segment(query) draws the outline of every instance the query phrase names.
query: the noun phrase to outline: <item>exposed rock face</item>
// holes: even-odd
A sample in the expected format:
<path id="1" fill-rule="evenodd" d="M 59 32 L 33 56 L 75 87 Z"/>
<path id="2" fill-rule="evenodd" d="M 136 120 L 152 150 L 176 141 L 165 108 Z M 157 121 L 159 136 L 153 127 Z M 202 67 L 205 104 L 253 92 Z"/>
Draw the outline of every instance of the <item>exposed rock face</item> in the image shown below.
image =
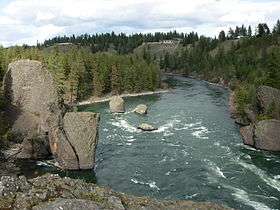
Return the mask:
<path id="1" fill-rule="evenodd" d="M 98 126 L 100 117 L 99 114 L 87 112 L 75 113 L 77 112 L 69 112 L 64 116 L 63 129 L 64 134 L 61 142 L 57 146 L 57 153 L 56 151 L 57 158 L 61 167 L 67 169 L 86 169 L 93 168 L 95 160 L 95 152 L 98 141 Z"/>
<path id="2" fill-rule="evenodd" d="M 250 123 L 246 117 L 245 119 L 241 117 L 237 117 L 236 119 L 235 117 L 235 123 L 241 126 L 246 126 L 250 125 Z"/>
<path id="3" fill-rule="evenodd" d="M 67 210 L 100 210 L 99 206 L 94 202 L 80 199 L 58 199 L 54 201 L 41 206 L 33 207 L 32 210 L 62 210 L 60 209 Z"/>
<path id="4" fill-rule="evenodd" d="M 199 209 L 203 210 L 214 209 L 218 210 L 229 209 L 220 205 L 206 202 L 196 202 L 184 200 L 180 201 L 169 201 L 163 200 L 161 201 L 144 197 L 137 197 L 115 192 L 107 188 L 103 188 L 91 183 L 86 183 L 80 180 L 66 178 L 62 178 L 57 175 L 45 175 L 40 177 L 28 180 L 28 181 L 23 177 L 16 178 L 7 176 L 0 179 L 0 209 L 16 209 L 14 210 L 29 209 L 37 210 L 46 209 L 63 209 L 79 210 L 86 209 L 108 209 L 121 210 L 126 209 L 130 210 L 151 209 L 155 210 L 168 209 L 172 210 Z"/>
<path id="5" fill-rule="evenodd" d="M 146 123 L 143 123 L 141 124 L 136 128 L 143 130 L 144 131 L 153 131 L 159 129 L 154 127 L 153 126 Z"/>
<path id="6" fill-rule="evenodd" d="M 55 84 L 51 75 L 40 62 L 28 60 L 20 60 L 10 64 L 7 72 L 4 78 L 4 94 L 8 103 L 6 113 L 8 121 L 12 127 L 12 132 L 22 140 L 27 139 L 22 143 L 27 145 L 23 145 L 24 148 L 30 147 L 30 139 L 36 138 L 40 141 L 45 141 L 50 127 L 57 127 L 59 123 L 59 119 L 62 114 L 62 109 L 59 97 L 56 90 Z"/>
<path id="7" fill-rule="evenodd" d="M 4 78 L 4 94 L 8 102 L 8 108 L 6 112 L 9 118 L 8 119 L 12 124 L 13 132 L 21 134 L 22 137 L 31 138 L 35 136 L 44 136 L 48 130 L 47 122 L 51 115 L 60 115 L 62 111 L 60 104 L 60 100 L 56 90 L 55 84 L 50 73 L 45 68 L 40 62 L 28 60 L 20 60 L 10 64 L 7 72 Z M 57 120 L 58 116 L 56 116 Z"/>
<path id="8" fill-rule="evenodd" d="M 110 109 L 111 112 L 114 113 L 123 113 L 125 112 L 125 108 L 124 101 L 120 96 L 113 96 L 110 101 L 109 103 Z"/>
<path id="9" fill-rule="evenodd" d="M 39 61 L 21 60 L 10 64 L 4 79 L 4 93 L 8 103 L 8 107 L 6 111 L 7 119 L 12 126 L 12 130 L 15 135 L 20 137 L 19 141 L 22 141 L 20 153 L 16 153 L 17 157 L 24 158 L 40 159 L 49 156 L 49 149 L 57 159 L 63 169 L 88 169 L 93 167 L 98 135 L 98 130 L 99 114 L 89 113 L 65 113 L 65 107 L 62 102 L 62 100 L 57 93 L 55 83 L 52 77 L 45 67 Z"/>
<path id="10" fill-rule="evenodd" d="M 132 111 L 138 114 L 145 115 L 143 114 L 147 114 L 148 107 L 146 105 L 142 104 L 139 105 Z"/>
<path id="11" fill-rule="evenodd" d="M 36 138 L 29 139 L 25 138 L 20 146 L 21 146 L 20 151 L 16 156 L 16 158 L 25 159 L 43 159 L 49 156 L 51 152 L 50 150 L 48 138 L 47 140 L 47 136 L 46 138 L 40 138 L 36 139 Z"/>
<path id="12" fill-rule="evenodd" d="M 280 108 L 280 90 L 267 86 L 260 86 L 257 90 L 257 96 L 258 102 L 262 112 L 265 113 L 272 112 L 275 110 L 269 110 L 273 108 L 276 109 L 277 109 L 277 113 L 272 113 L 273 117 L 273 118 L 278 119 L 280 118 L 280 112 L 279 114 Z"/>
<path id="13" fill-rule="evenodd" d="M 278 120 L 263 120 L 265 121 L 261 121 L 256 124 L 255 133 L 255 147 L 260 149 L 272 151 L 280 151 L 280 121 Z"/>
<path id="14" fill-rule="evenodd" d="M 252 146 L 258 149 L 272 151 L 280 151 L 280 121 L 278 120 L 272 119 L 274 120 L 264 120 L 257 123 L 255 125 L 251 124 L 250 126 L 242 127 L 240 130 L 241 135 L 243 139 L 244 144 Z"/>
<path id="15" fill-rule="evenodd" d="M 251 126 L 241 127 L 240 130 L 241 135 L 243 139 L 244 144 L 251 146 L 254 146 L 254 140 L 253 138 L 254 128 L 252 124 Z"/>

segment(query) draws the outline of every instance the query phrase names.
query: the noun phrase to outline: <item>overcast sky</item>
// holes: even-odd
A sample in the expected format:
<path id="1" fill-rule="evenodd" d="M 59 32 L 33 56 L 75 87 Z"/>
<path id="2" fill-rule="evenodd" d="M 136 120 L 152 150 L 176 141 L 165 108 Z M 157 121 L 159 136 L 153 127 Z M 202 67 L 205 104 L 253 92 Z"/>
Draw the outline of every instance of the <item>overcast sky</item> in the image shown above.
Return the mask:
<path id="1" fill-rule="evenodd" d="M 129 33 L 142 32 L 170 31 L 176 29 L 177 31 L 184 32 L 196 31 L 203 35 L 216 36 L 222 29 L 227 31 L 230 26 L 232 27 L 243 24 L 255 26 L 258 22 L 265 22 L 272 26 L 280 16 L 280 0 L 0 0 L 0 44 L 6 46 L 18 44 L 36 44 L 37 40 L 41 42 L 46 39 L 57 35 L 106 32 L 114 31 L 118 33 L 123 32 Z"/>

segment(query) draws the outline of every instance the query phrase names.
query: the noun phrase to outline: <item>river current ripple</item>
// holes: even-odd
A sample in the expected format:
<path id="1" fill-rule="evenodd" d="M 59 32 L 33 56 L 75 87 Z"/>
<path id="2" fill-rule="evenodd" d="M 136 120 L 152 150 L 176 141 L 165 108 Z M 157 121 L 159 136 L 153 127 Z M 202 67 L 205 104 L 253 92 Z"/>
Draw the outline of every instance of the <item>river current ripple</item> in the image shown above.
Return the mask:
<path id="1" fill-rule="evenodd" d="M 123 114 L 111 114 L 108 109 L 108 103 L 105 103 L 84 107 L 82 111 L 96 111 L 101 113 L 100 138 L 97 153 L 97 165 L 95 171 L 98 184 L 111 187 L 115 190 L 140 196 L 148 196 L 165 199 L 189 199 L 197 201 L 204 201 L 215 202 L 239 209 L 280 209 L 280 154 L 259 151 L 243 145 L 237 126 L 230 117 L 228 110 L 228 91 L 205 82 L 181 77 L 170 77 L 166 79 L 175 88 L 170 92 L 152 96 L 144 96 L 125 99 L 127 112 Z M 157 126 L 159 130 L 149 133 L 141 132 L 135 128 L 143 121 Z M 132 113 L 133 108 L 142 103 L 149 105 L 148 116 L 142 116 Z"/>

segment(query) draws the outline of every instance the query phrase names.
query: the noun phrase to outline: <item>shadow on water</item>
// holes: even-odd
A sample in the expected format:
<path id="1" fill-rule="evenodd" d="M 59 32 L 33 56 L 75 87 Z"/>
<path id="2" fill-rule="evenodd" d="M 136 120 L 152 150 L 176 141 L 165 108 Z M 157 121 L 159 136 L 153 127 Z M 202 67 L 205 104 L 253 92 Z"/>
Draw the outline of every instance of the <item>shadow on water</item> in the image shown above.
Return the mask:
<path id="1" fill-rule="evenodd" d="M 243 158 L 245 160 L 249 158 L 251 163 L 253 163 L 253 165 L 262 170 L 267 172 L 269 174 L 279 175 L 280 174 L 280 170 L 279 166 L 280 162 L 279 160 L 280 154 L 279 152 L 270 152 L 266 151 L 256 150 L 252 148 L 248 149 L 250 147 L 242 147 L 239 151 L 244 154 L 240 157 Z"/>
<path id="2" fill-rule="evenodd" d="M 35 178 L 39 176 L 41 176 L 48 173 L 53 174 L 57 174 L 61 177 L 69 177 L 75 179 L 80 179 L 85 181 L 86 182 L 91 183 L 95 183 L 97 182 L 94 170 L 84 170 L 68 171 L 64 171 L 44 162 L 37 161 L 31 160 L 19 160 L 15 162 L 16 166 L 20 169 L 20 174 L 18 175 L 23 175 L 27 177 L 28 178 Z"/>

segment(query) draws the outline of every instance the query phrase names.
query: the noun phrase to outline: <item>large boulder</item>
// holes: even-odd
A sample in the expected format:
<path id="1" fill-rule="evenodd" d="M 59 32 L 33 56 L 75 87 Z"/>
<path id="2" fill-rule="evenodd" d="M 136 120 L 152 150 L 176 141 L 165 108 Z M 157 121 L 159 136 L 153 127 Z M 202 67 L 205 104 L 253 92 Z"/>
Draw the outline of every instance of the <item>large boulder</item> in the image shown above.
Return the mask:
<path id="1" fill-rule="evenodd" d="M 240 129 L 240 133 L 242 137 L 244 144 L 251 146 L 254 146 L 254 141 L 253 137 L 254 133 L 254 129 L 253 125 L 251 125 L 249 126 L 241 127 Z"/>
<path id="2" fill-rule="evenodd" d="M 39 159 L 43 159 L 47 157 L 51 154 L 48 138 L 37 138 L 36 137 L 29 139 L 25 138 L 21 144 L 19 149 L 19 153 L 14 156 L 19 159 L 32 159 L 36 160 Z"/>
<path id="3" fill-rule="evenodd" d="M 259 149 L 267 150 L 272 151 L 280 151 L 280 121 L 278 120 L 273 120 L 275 119 L 271 120 L 267 120 L 261 121 L 256 124 L 256 126 L 254 134 L 255 138 L 254 137 L 255 143 L 255 147 Z"/>
<path id="4" fill-rule="evenodd" d="M 124 101 L 120 96 L 113 96 L 110 101 L 109 103 L 110 109 L 111 112 L 114 113 L 123 113 L 125 112 L 125 108 Z"/>
<path id="5" fill-rule="evenodd" d="M 96 148 L 98 141 L 98 127 L 100 116 L 99 114 L 88 112 L 70 112 L 65 114 L 63 121 L 63 133 L 59 132 L 60 136 L 56 151 L 56 155 L 59 163 L 62 168 L 69 169 L 86 169 L 93 168 L 95 161 L 95 154 Z"/>
<path id="6" fill-rule="evenodd" d="M 143 124 L 140 124 L 137 128 L 143 131 L 154 131 L 158 129 L 159 128 L 155 128 L 155 127 L 151 125 L 146 123 L 141 123 Z"/>
<path id="7" fill-rule="evenodd" d="M 139 105 L 132 111 L 138 114 L 145 115 L 143 114 L 147 114 L 148 107 L 147 106 L 147 105 L 141 104 Z"/>
<path id="8" fill-rule="evenodd" d="M 4 90 L 4 95 L 7 101 L 7 109 L 5 110 L 6 118 L 12 129 L 13 136 L 17 136 L 19 141 L 23 141 L 23 147 L 26 148 L 30 146 L 30 142 L 29 140 L 35 137 L 40 141 L 44 142 L 50 130 L 49 127 L 58 127 L 60 119 L 63 113 L 62 105 L 60 98 L 57 93 L 55 83 L 51 75 L 41 63 L 37 61 L 25 60 L 20 60 L 9 64 L 7 73 L 5 75 L 3 84 Z"/>
<path id="9" fill-rule="evenodd" d="M 12 128 L 12 133 L 22 141 L 18 157 L 23 158 L 42 159 L 49 155 L 48 151 L 51 150 L 51 152 L 56 158 L 63 169 L 89 169 L 93 167 L 94 163 L 94 159 L 98 136 L 98 128 L 99 114 L 89 113 L 66 113 L 64 105 L 61 98 L 57 93 L 56 85 L 51 75 L 43 65 L 39 61 L 21 60 L 10 64 L 7 72 L 4 78 L 4 92 L 8 105 L 5 111 L 8 121 Z"/>
<path id="10" fill-rule="evenodd" d="M 261 110 L 260 111 L 265 114 L 269 113 L 273 115 L 273 118 L 279 119 L 280 118 L 279 114 L 280 116 L 280 90 L 278 89 L 267 86 L 260 86 L 257 90 L 256 92 L 259 106 Z"/>

